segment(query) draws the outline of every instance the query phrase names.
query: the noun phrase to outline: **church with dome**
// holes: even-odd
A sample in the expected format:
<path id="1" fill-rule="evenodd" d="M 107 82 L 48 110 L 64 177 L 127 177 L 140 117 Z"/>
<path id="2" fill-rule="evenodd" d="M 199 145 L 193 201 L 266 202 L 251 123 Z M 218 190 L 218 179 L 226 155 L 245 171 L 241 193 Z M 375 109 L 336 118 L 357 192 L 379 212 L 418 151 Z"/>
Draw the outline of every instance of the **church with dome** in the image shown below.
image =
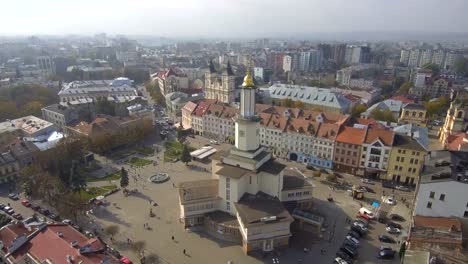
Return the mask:
<path id="1" fill-rule="evenodd" d="M 185 228 L 191 228 L 200 227 L 212 236 L 228 241 L 240 243 L 245 254 L 254 251 L 270 252 L 274 250 L 287 247 L 291 236 L 291 223 L 318 225 L 316 221 L 307 217 L 307 211 L 312 205 L 313 182 L 301 173 L 295 171 L 278 162 L 268 150 L 259 144 L 259 119 L 255 110 L 255 85 L 249 70 L 241 87 L 240 96 L 240 112 L 235 118 L 235 146 L 228 152 L 220 152 L 212 157 L 211 172 L 211 178 L 196 181 L 180 182 L 179 187 L 180 219 Z"/>

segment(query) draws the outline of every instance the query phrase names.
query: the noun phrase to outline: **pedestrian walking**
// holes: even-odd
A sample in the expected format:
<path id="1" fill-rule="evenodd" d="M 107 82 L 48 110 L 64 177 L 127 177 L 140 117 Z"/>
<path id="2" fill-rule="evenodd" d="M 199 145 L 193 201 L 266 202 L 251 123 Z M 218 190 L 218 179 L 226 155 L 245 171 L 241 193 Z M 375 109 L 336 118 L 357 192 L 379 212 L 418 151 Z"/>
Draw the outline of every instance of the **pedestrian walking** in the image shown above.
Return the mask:
<path id="1" fill-rule="evenodd" d="M 186 255 L 186 249 L 183 249 L 183 254 Z"/>
<path id="2" fill-rule="evenodd" d="M 173 237 L 175 236 L 172 236 L 172 240 L 173 242 L 175 238 Z"/>

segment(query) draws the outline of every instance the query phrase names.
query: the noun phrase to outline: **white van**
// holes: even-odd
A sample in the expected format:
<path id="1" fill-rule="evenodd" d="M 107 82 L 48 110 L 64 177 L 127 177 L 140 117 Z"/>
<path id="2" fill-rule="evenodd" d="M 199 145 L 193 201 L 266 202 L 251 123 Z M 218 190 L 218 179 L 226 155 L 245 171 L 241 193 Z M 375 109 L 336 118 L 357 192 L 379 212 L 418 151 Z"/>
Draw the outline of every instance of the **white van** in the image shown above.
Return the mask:
<path id="1" fill-rule="evenodd" d="M 375 217 L 374 213 L 370 210 L 364 207 L 363 207 L 359 209 L 359 215 L 367 219 L 367 218 L 370 219 L 374 219 Z"/>

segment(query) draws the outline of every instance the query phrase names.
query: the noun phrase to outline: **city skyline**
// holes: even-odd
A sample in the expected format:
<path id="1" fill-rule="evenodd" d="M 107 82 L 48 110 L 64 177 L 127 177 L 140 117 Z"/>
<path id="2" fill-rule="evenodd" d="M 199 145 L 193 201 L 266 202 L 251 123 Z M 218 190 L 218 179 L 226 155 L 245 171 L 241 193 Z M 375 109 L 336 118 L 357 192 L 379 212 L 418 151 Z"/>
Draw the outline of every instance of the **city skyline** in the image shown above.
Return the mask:
<path id="1" fill-rule="evenodd" d="M 222 1 L 206 0 L 190 1 L 186 0 L 164 1 L 151 1 L 147 0 L 133 1 L 123 0 L 111 1 L 105 0 L 97 2 L 88 0 L 81 1 L 79 6 L 65 4 L 57 0 L 47 0 L 36 2 L 23 0 L 3 3 L 4 10 L 11 10 L 0 17 L 0 23 L 9 26 L 2 29 L 1 35 L 60 34 L 94 34 L 104 32 L 111 34 L 144 35 L 175 37 L 261 37 L 290 36 L 315 33 L 323 34 L 363 32 L 467 32 L 463 25 L 468 24 L 468 17 L 463 15 L 468 8 L 468 2 L 461 0 L 450 0 L 443 3 L 439 0 L 383 1 L 362 0 L 352 1 L 334 0 L 330 1 L 302 0 L 295 1 L 294 5 L 280 1 L 244 1 Z"/>

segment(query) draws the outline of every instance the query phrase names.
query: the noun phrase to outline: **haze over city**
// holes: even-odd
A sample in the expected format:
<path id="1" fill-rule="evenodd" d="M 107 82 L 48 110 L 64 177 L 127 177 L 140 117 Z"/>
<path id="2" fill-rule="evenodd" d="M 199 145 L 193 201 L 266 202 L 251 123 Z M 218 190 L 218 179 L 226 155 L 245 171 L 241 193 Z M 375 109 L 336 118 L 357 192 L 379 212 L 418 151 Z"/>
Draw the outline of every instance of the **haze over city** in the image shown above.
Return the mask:
<path id="1" fill-rule="evenodd" d="M 222 1 L 210 0 L 140 0 L 136 1 L 122 0 L 84 0 L 77 2 L 54 0 L 33 1 L 28 0 L 2 1 L 2 15 L 0 19 L 0 34 L 12 35 L 65 34 L 94 34 L 103 32 L 111 34 L 144 35 L 175 37 L 261 37 L 293 36 L 298 34 L 356 32 L 466 32 L 468 1 L 462 0 L 395 0 L 391 1 L 379 0 L 332 0 L 328 1 L 316 0 L 298 0 L 294 1 L 264 0 L 249 1 L 245 0 L 226 0 Z"/>

